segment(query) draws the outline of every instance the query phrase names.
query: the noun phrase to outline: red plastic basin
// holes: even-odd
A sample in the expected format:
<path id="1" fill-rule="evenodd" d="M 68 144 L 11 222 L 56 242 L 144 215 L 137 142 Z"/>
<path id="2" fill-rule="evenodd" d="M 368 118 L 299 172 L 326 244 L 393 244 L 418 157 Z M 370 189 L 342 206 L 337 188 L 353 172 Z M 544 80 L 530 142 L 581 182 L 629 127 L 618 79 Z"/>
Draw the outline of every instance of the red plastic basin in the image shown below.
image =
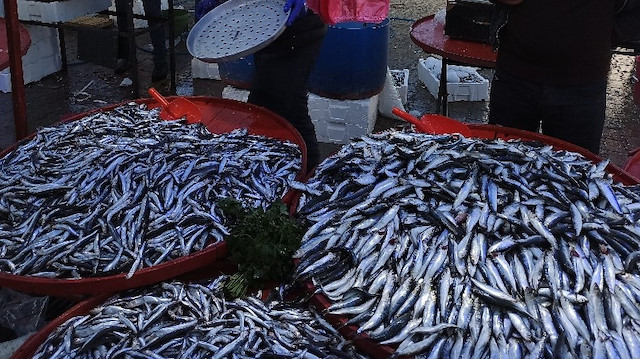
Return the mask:
<path id="1" fill-rule="evenodd" d="M 87 314 L 93 309 L 97 307 L 103 303 L 113 295 L 113 293 L 103 293 L 80 301 L 75 305 L 48 323 L 25 341 L 12 356 L 11 359 L 26 359 L 31 358 L 39 347 L 53 331 L 69 319 L 73 317 Z M 232 264 L 223 260 L 214 263 L 206 268 L 206 270 L 191 272 L 182 276 L 177 279 L 185 282 L 192 281 L 197 281 L 215 277 L 224 274 L 234 274 L 238 269 Z"/>
<path id="2" fill-rule="evenodd" d="M 486 125 L 468 124 L 473 137 L 484 139 L 519 139 L 539 142 L 551 145 L 557 150 L 566 150 L 579 153 L 595 163 L 602 162 L 602 158 L 581 147 L 572 144 L 555 138 L 540 134 L 522 130 L 493 125 Z M 340 328 L 340 333 L 346 338 L 353 341 L 358 349 L 376 359 L 388 358 L 394 351 L 393 347 L 380 345 L 371 339 L 364 333 L 357 333 L 358 327 L 354 325 L 344 326 L 349 318 L 345 316 L 327 314 L 323 317 L 336 328 Z M 607 172 L 613 175 L 613 179 L 627 185 L 639 184 L 640 181 L 616 165 L 610 164 L 606 168 Z M 324 294 L 314 294 L 311 298 L 311 304 L 321 311 L 329 307 L 332 303 Z M 292 201 L 290 209 L 291 216 L 295 216 L 301 192 L 295 191 L 292 195 Z M 306 282 L 306 289 L 308 293 L 315 293 L 316 289 L 314 285 Z M 640 150 L 635 157 L 635 164 L 640 171 Z M 305 180 L 312 178 L 314 173 L 310 173 Z"/>
<path id="3" fill-rule="evenodd" d="M 28 293 L 67 297 L 111 293 L 157 283 L 210 265 L 214 262 L 227 256 L 226 242 L 210 244 L 200 251 L 153 266 L 139 270 L 129 279 L 125 278 L 126 273 L 101 277 L 93 277 L 78 279 L 66 279 L 42 278 L 0 273 L 0 286 Z M 306 171 L 306 146 L 304 140 L 294 127 L 282 117 L 264 108 L 232 100 L 193 96 L 187 98 L 198 106 L 202 114 L 202 121 L 212 133 L 219 134 L 246 127 L 250 133 L 293 142 L 300 147 L 302 154 L 302 168 L 295 179 L 302 180 Z M 109 111 L 128 102 L 128 101 L 65 118 L 62 122 L 78 120 L 91 114 Z M 160 107 L 159 103 L 152 99 L 140 99 L 134 102 L 147 104 L 151 108 Z M 4 156 L 16 147 L 17 143 L 0 152 L 0 157 Z M 168 97 L 169 102 L 177 97 Z M 31 135 L 24 140 L 29 140 L 35 135 Z M 288 194 L 287 199 L 292 197 Z"/>
<path id="4" fill-rule="evenodd" d="M 639 183 L 640 181 L 640 148 L 637 148 L 631 152 L 631 156 L 625 164 L 623 169 L 631 175 L 638 179 Z"/>

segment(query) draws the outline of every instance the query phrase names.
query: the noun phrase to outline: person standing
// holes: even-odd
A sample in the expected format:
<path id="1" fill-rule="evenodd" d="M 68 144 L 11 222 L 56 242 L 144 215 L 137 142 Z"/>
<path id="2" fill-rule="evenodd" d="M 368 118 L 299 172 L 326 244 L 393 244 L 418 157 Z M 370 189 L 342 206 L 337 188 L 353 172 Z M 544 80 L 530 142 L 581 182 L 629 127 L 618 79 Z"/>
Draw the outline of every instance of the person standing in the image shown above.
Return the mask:
<path id="1" fill-rule="evenodd" d="M 307 169 L 312 170 L 320 161 L 320 153 L 314 126 L 310 117 L 308 107 L 308 93 L 306 85 L 316 59 L 320 51 L 327 27 L 318 15 L 306 9 L 303 0 L 289 0 L 285 5 L 285 11 L 291 11 L 285 31 L 272 43 L 254 54 L 255 72 L 251 90 L 248 98 L 248 102 L 271 110 L 288 120 L 298 131 L 304 139 L 307 149 Z"/>
<path id="2" fill-rule="evenodd" d="M 605 118 L 607 81 L 612 51 L 616 41 L 640 38 L 640 6 L 628 6 L 624 14 L 620 13 L 615 0 L 494 0 L 502 15 L 493 26 L 496 30 L 494 46 L 498 49 L 496 69 L 491 86 L 489 109 L 489 123 L 541 133 L 578 145 L 598 155 Z"/>
<path id="3" fill-rule="evenodd" d="M 310 117 L 308 109 L 308 94 L 306 84 L 316 59 L 320 51 L 327 27 L 320 17 L 306 7 L 304 0 L 287 0 L 284 4 L 283 11 L 289 13 L 285 29 L 280 36 L 264 48 L 253 54 L 255 67 L 254 76 L 248 99 L 249 103 L 267 108 L 286 119 L 294 126 L 304 139 L 307 149 L 307 169 L 311 171 L 320 161 L 320 153 L 314 126 Z M 195 12 L 197 20 L 224 1 L 216 0 L 201 0 L 196 7 Z"/>
<path id="4" fill-rule="evenodd" d="M 148 19 L 148 23 L 150 36 L 153 47 L 153 60 L 154 66 L 151 77 L 152 81 L 159 81 L 165 79 L 169 72 L 169 66 L 167 60 L 166 35 L 161 12 L 161 0 L 142 0 L 145 15 Z M 115 70 L 115 74 L 124 73 L 128 68 L 129 45 L 127 36 L 118 38 L 117 62 Z M 115 0 L 117 16 L 117 27 L 120 32 L 126 32 L 128 27 L 128 22 L 126 14 L 127 0 Z"/>

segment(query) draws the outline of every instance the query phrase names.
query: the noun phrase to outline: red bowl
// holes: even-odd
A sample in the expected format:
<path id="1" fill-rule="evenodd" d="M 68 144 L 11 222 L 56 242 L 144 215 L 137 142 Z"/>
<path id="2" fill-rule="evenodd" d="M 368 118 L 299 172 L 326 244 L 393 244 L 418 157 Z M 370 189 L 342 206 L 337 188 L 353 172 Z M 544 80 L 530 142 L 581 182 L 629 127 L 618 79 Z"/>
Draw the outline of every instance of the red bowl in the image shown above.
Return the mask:
<path id="1" fill-rule="evenodd" d="M 522 130 L 493 125 L 477 125 L 469 124 L 473 137 L 485 139 L 519 139 L 539 142 L 551 145 L 557 150 L 566 150 L 579 153 L 595 163 L 602 162 L 602 158 L 583 148 L 561 140 L 544 135 Z M 358 327 L 354 325 L 344 326 L 349 318 L 345 316 L 329 314 L 324 314 L 325 319 L 335 327 L 339 329 L 340 333 L 347 339 L 352 340 L 358 349 L 376 359 L 388 358 L 394 351 L 393 347 L 381 345 L 371 339 L 364 333 L 357 333 Z M 613 175 L 613 179 L 627 185 L 632 185 L 640 182 L 627 172 L 615 165 L 609 164 L 606 168 L 607 172 Z M 314 294 L 311 298 L 311 304 L 321 311 L 329 307 L 332 303 L 324 294 Z M 295 216 L 301 193 L 295 190 L 291 195 L 290 215 Z M 306 283 L 306 289 L 308 293 L 314 293 L 316 288 L 312 283 Z M 637 164 L 640 171 L 640 151 L 637 156 Z M 305 182 L 314 176 L 312 172 L 305 178 Z"/>
<path id="2" fill-rule="evenodd" d="M 42 278 L 9 274 L 0 272 L 0 286 L 28 293 L 66 297 L 111 293 L 157 283 L 210 265 L 214 262 L 227 256 L 227 245 L 223 242 L 208 245 L 200 251 L 153 266 L 136 271 L 130 279 L 125 278 L 126 273 L 101 277 L 94 277 L 75 279 Z M 201 122 L 205 124 L 209 131 L 216 134 L 227 133 L 236 129 L 247 128 L 249 133 L 292 142 L 298 145 L 302 153 L 302 167 L 295 178 L 300 181 L 306 174 L 306 145 L 298 131 L 286 120 L 273 112 L 261 107 L 232 100 L 196 96 L 186 98 L 198 106 L 202 114 Z M 65 118 L 61 122 L 75 121 L 95 113 L 106 112 L 131 101 L 128 101 Z M 146 104 L 151 108 L 160 107 L 159 103 L 153 99 L 138 99 L 135 103 Z M 0 152 L 0 158 L 14 150 L 19 142 Z M 287 194 L 284 199 L 285 203 L 291 199 L 291 195 Z M 25 141 L 33 138 L 36 134 L 31 134 Z M 169 102 L 176 97 L 167 97 Z"/>

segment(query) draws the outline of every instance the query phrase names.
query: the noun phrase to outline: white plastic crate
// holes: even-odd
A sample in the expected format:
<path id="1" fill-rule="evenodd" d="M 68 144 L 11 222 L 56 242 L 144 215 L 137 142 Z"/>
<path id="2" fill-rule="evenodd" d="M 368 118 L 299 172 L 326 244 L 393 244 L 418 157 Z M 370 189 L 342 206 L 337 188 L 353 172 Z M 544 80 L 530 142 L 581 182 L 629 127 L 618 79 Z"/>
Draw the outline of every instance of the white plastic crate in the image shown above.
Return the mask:
<path id="1" fill-rule="evenodd" d="M 111 4 L 111 0 L 64 0 L 51 2 L 47 2 L 23 0 L 17 0 L 18 12 L 18 18 L 22 20 L 39 21 L 45 23 L 54 23 L 63 22 L 85 15 L 108 9 L 109 5 Z M 0 6 L 0 16 L 4 17 L 4 6 Z M 0 0 L 0 5 L 4 5 L 2 0 Z"/>
<path id="2" fill-rule="evenodd" d="M 354 100 L 341 100 L 326 98 L 310 93 L 309 96 L 309 113 L 315 128 L 317 140 L 324 143 L 328 143 L 343 144 L 348 143 L 351 138 L 363 136 L 372 133 L 377 116 L 378 95 L 366 99 Z"/>
<path id="3" fill-rule="evenodd" d="M 489 81 L 480 75 L 475 68 L 471 67 L 452 65 L 447 65 L 447 84 L 448 102 L 461 101 L 483 101 L 488 99 L 489 95 Z M 439 86 L 441 67 L 441 60 L 434 57 L 429 57 L 426 59 L 419 59 L 418 70 L 418 77 L 425 85 L 433 96 L 437 98 Z"/>
<path id="4" fill-rule="evenodd" d="M 192 78 L 208 79 L 221 80 L 218 65 L 217 63 L 208 63 L 194 57 L 191 61 L 191 72 Z"/>

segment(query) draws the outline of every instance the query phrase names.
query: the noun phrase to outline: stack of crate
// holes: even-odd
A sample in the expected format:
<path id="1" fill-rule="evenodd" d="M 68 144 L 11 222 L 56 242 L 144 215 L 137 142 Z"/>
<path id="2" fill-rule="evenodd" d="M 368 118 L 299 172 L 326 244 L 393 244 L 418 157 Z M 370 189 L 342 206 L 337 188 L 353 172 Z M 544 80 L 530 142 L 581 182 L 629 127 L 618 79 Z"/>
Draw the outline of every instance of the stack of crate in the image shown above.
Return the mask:
<path id="1" fill-rule="evenodd" d="M 99 11 L 106 10 L 109 6 L 112 0 L 69 0 L 53 1 L 17 0 L 18 12 L 18 16 L 20 20 L 37 21 L 45 23 L 58 23 L 63 22 L 88 14 L 94 13 Z M 0 6 L 0 17 L 4 17 L 4 6 Z M 4 5 L 2 0 L 0 0 L 0 5 Z"/>
<path id="2" fill-rule="evenodd" d="M 53 27 L 30 25 L 25 25 L 30 34 L 31 40 L 31 45 L 27 53 L 22 57 L 23 69 L 23 79 L 25 84 L 39 81 L 44 77 L 61 70 L 62 66 L 58 33 L 57 29 Z M 89 14 L 104 10 L 109 7 L 111 0 L 94 0 L 88 1 L 84 0 L 40 1 L 17 0 L 19 20 L 34 21 L 49 24 L 57 24 Z M 0 92 L 11 92 L 11 82 L 10 67 L 0 72 Z M 4 17 L 4 1 L 0 0 L 0 17 Z"/>

